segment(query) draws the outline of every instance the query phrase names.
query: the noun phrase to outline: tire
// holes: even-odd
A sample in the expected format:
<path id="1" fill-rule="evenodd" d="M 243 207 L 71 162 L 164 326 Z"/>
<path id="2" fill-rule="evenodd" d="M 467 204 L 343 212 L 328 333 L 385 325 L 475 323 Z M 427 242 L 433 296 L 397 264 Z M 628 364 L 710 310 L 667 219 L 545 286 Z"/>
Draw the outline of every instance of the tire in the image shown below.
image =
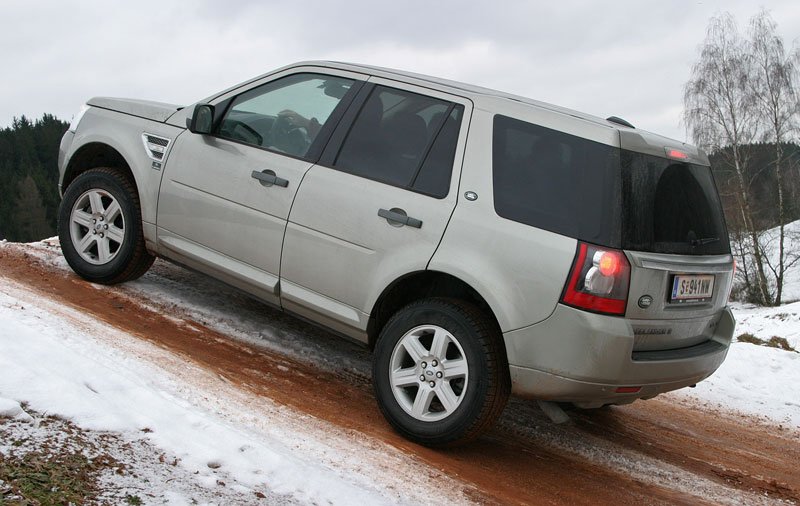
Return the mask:
<path id="1" fill-rule="evenodd" d="M 510 392 L 510 382 L 508 364 L 499 329 L 476 307 L 459 300 L 432 298 L 415 302 L 398 311 L 383 328 L 375 348 L 373 359 L 373 385 L 380 409 L 389 423 L 405 438 L 427 446 L 452 446 L 471 441 L 490 428 L 503 411 Z"/>
<path id="2" fill-rule="evenodd" d="M 143 234 L 139 200 L 134 184 L 119 171 L 113 168 L 95 168 L 80 174 L 67 188 L 59 208 L 58 221 L 58 234 L 63 255 L 70 266 L 76 273 L 88 281 L 104 284 L 114 284 L 136 279 L 147 271 L 155 259 L 146 249 Z"/>

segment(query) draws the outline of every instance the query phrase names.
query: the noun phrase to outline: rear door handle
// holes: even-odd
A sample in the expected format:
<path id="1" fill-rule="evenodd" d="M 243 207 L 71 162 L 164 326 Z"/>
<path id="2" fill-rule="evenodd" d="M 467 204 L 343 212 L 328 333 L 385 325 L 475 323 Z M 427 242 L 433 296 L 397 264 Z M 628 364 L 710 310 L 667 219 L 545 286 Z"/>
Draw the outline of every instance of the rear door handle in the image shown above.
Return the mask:
<path id="1" fill-rule="evenodd" d="M 267 169 L 262 171 L 252 171 L 251 177 L 260 181 L 263 186 L 267 187 L 274 186 L 287 187 L 290 181 L 276 176 L 276 173 L 271 170 Z"/>
<path id="2" fill-rule="evenodd" d="M 421 228 L 422 224 L 421 220 L 415 218 L 409 217 L 405 211 L 399 208 L 385 209 L 381 208 L 378 212 L 378 216 L 386 219 L 390 225 L 398 227 L 405 225 L 416 228 Z"/>

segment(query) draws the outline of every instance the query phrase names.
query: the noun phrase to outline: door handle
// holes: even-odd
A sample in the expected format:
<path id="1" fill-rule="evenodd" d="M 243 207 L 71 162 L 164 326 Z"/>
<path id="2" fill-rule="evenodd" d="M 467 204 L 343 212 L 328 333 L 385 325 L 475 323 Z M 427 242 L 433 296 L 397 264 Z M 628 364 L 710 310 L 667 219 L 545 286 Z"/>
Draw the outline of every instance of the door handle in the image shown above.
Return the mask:
<path id="1" fill-rule="evenodd" d="M 260 181 L 263 186 L 267 187 L 274 186 L 287 187 L 290 181 L 276 176 L 276 173 L 273 171 L 268 169 L 260 172 L 255 170 L 251 172 L 251 177 Z"/>
<path id="2" fill-rule="evenodd" d="M 378 216 L 386 219 L 389 224 L 393 226 L 400 227 L 406 225 L 416 228 L 421 228 L 422 224 L 421 220 L 415 218 L 409 217 L 405 211 L 399 208 L 385 209 L 381 208 L 378 212 Z"/>

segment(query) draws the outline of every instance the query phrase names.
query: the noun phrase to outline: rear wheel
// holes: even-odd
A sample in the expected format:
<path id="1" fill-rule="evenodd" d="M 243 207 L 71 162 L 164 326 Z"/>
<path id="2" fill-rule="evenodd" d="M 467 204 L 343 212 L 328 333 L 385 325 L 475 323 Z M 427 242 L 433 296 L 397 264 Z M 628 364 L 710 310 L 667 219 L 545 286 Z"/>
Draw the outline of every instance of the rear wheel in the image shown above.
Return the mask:
<path id="1" fill-rule="evenodd" d="M 373 364 L 373 383 L 380 408 L 389 423 L 406 438 L 425 445 L 454 445 L 472 440 L 491 427 L 504 408 L 510 389 L 507 363 L 499 333 L 485 315 L 472 305 L 456 300 L 433 298 L 416 302 L 400 310 L 385 326 L 376 345 Z"/>
<path id="2" fill-rule="evenodd" d="M 67 262 L 76 273 L 89 281 L 106 284 L 118 283 L 138 278 L 152 265 L 154 258 L 145 248 L 138 196 L 132 183 L 118 171 L 112 168 L 97 168 L 82 173 L 67 188 L 59 209 L 58 232 L 62 251 Z"/>

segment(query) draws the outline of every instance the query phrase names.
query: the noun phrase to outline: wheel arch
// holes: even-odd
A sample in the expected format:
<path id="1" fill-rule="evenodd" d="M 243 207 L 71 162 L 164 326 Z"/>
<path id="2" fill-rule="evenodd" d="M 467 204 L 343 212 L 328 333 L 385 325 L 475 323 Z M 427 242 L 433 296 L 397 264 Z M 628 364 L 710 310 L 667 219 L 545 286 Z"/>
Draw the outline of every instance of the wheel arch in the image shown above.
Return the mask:
<path id="1" fill-rule="evenodd" d="M 138 194 L 140 193 L 139 187 L 130 165 L 123 155 L 116 149 L 110 145 L 105 143 L 96 141 L 84 144 L 73 153 L 69 160 L 62 179 L 61 187 L 62 195 L 71 182 L 81 174 L 93 168 L 104 167 L 115 168 L 132 183 Z"/>
<path id="2" fill-rule="evenodd" d="M 369 348 L 373 348 L 383 327 L 395 312 L 415 300 L 432 297 L 442 297 L 463 300 L 473 304 L 485 313 L 497 330 L 497 335 L 501 335 L 500 327 L 496 315 L 487 301 L 480 293 L 467 283 L 455 276 L 441 271 L 425 270 L 409 273 L 397 279 L 385 288 L 374 304 L 370 316 L 367 328 L 368 342 Z"/>

